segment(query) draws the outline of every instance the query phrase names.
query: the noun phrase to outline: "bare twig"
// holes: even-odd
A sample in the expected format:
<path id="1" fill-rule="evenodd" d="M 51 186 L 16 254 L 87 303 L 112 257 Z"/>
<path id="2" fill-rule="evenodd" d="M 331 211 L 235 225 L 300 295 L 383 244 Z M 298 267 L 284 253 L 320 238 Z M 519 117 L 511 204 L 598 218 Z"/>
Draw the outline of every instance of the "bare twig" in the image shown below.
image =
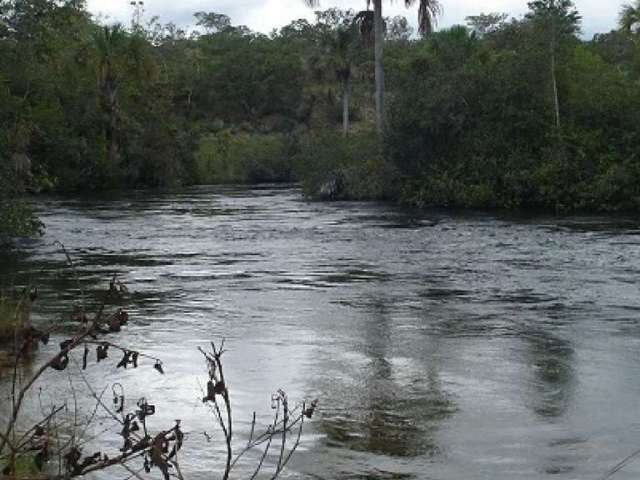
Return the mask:
<path id="1" fill-rule="evenodd" d="M 250 479 L 255 479 L 260 472 L 269 453 L 274 438 L 280 437 L 280 447 L 275 471 L 272 476 L 272 480 L 277 478 L 289 461 L 300 442 L 305 416 L 311 417 L 316 406 L 317 402 L 312 402 L 312 407 L 306 408 L 304 403 L 291 410 L 286 393 L 282 389 L 272 396 L 272 406 L 274 413 L 272 424 L 268 426 L 264 432 L 256 435 L 256 412 L 253 413 L 248 441 L 239 453 L 232 459 L 232 428 L 231 405 L 229 391 L 224 380 L 223 366 L 222 362 L 223 344 L 218 348 L 212 342 L 211 353 L 199 348 L 207 363 L 209 374 L 209 380 L 203 401 L 209 405 L 224 435 L 227 451 L 227 462 L 223 476 L 223 480 L 227 479 L 239 460 L 249 451 L 260 446 L 264 445 L 260 458 Z M 222 396 L 228 416 L 224 419 L 220 410 L 217 397 Z M 297 427 L 297 434 L 295 442 L 288 448 L 289 439 L 288 435 Z"/>

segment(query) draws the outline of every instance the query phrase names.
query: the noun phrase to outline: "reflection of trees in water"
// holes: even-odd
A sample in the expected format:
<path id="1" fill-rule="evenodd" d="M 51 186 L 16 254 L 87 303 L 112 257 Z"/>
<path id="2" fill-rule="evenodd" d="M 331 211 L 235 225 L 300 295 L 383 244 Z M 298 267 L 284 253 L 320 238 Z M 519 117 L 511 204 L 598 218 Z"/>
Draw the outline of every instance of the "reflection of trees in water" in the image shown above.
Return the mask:
<path id="1" fill-rule="evenodd" d="M 560 338 L 550 331 L 537 327 L 528 326 L 521 329 L 518 335 L 524 345 L 524 362 L 533 368 L 533 374 L 527 377 L 527 383 L 525 405 L 533 411 L 538 416 L 551 421 L 564 415 L 572 405 L 575 389 L 574 351 L 572 345 L 567 340 Z M 574 460 L 567 456 L 563 446 L 567 439 L 550 443 L 552 447 L 551 454 L 547 459 L 544 469 L 547 474 L 566 474 L 572 471 L 574 466 Z M 570 439 L 568 445 L 573 445 L 576 439 Z"/>
<path id="2" fill-rule="evenodd" d="M 366 363 L 352 375 L 337 374 L 335 389 L 336 395 L 332 400 L 338 404 L 336 415 L 323 415 L 321 428 L 326 432 L 330 443 L 344 448 L 393 456 L 435 455 L 440 451 L 434 436 L 441 422 L 455 411 L 455 405 L 442 389 L 437 368 L 433 362 L 429 362 L 426 373 L 402 371 L 403 367 L 392 364 L 391 344 L 393 327 L 383 296 L 371 301 L 371 316 L 364 322 L 363 341 L 363 352 L 366 357 Z"/>
<path id="3" fill-rule="evenodd" d="M 526 362 L 534 368 L 534 374 L 530 381 L 530 386 L 527 404 L 539 416 L 551 418 L 563 415 L 571 405 L 575 388 L 574 351 L 569 341 L 556 337 L 553 333 L 539 329 L 527 329 L 522 332 L 521 337 L 526 345 Z"/>

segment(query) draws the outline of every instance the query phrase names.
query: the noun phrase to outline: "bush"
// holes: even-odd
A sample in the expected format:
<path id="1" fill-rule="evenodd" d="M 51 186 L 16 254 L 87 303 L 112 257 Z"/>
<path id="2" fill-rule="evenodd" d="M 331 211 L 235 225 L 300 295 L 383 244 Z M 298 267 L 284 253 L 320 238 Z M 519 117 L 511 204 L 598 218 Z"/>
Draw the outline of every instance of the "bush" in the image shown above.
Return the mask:
<path id="1" fill-rule="evenodd" d="M 246 183 L 279 182 L 292 181 L 293 173 L 291 155 L 291 143 L 285 134 L 267 134 L 233 133 L 229 128 L 214 134 L 208 134 L 201 138 L 196 155 L 196 169 L 199 183 Z"/>
<path id="2" fill-rule="evenodd" d="M 445 172 L 440 174 L 405 184 L 401 197 L 402 202 L 421 207 L 450 207 L 483 208 L 494 207 L 494 189 L 487 183 L 472 183 L 467 180 L 452 177 Z"/>
<path id="3" fill-rule="evenodd" d="M 20 197 L 23 192 L 23 186 L 9 166 L 5 163 L 4 168 L 0 168 L 0 245 L 6 244 L 14 237 L 23 237 L 35 235 L 41 233 L 43 226 L 42 222 L 36 217 L 33 211 L 27 202 Z"/>
<path id="4" fill-rule="evenodd" d="M 42 222 L 34 215 L 33 211 L 25 201 L 17 199 L 5 199 L 0 201 L 0 243 L 5 243 L 13 237 L 26 237 L 40 234 L 43 228 Z"/>
<path id="5" fill-rule="evenodd" d="M 391 198 L 396 185 L 397 176 L 393 168 L 384 158 L 381 145 L 374 132 L 356 133 L 346 137 L 334 132 L 324 132 L 318 135 L 307 137 L 302 141 L 296 164 L 298 176 L 302 181 L 305 195 L 311 198 L 338 199 L 376 199 Z"/>

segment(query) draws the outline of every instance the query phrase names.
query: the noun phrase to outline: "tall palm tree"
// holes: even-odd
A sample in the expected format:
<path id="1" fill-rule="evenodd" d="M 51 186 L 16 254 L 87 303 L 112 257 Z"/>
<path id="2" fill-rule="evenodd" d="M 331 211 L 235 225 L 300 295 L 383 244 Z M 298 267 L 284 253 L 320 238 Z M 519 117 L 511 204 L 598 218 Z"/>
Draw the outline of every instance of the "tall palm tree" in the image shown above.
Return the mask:
<path id="1" fill-rule="evenodd" d="M 627 32 L 632 33 L 637 33 L 640 27 L 640 0 L 635 0 L 634 4 L 625 4 L 622 8 L 620 15 L 619 22 L 621 29 Z"/>
<path id="2" fill-rule="evenodd" d="M 121 76 L 117 64 L 117 59 L 121 48 L 127 40 L 126 32 L 121 25 L 117 24 L 112 26 L 105 26 L 94 32 L 93 39 L 95 48 L 97 52 L 97 77 L 100 106 L 106 116 L 105 127 L 105 137 L 107 145 L 107 162 L 109 168 L 113 168 L 117 164 L 119 147 L 117 137 L 119 113 L 118 92 L 121 80 Z"/>
<path id="3" fill-rule="evenodd" d="M 534 0 L 529 3 L 529 12 L 524 16 L 538 27 L 543 36 L 544 42 L 548 42 L 549 54 L 549 69 L 550 75 L 554 122 L 556 128 L 561 128 L 561 116 L 557 77 L 557 58 L 563 37 L 576 35 L 580 30 L 581 17 L 577 11 L 572 0 Z"/>
<path id="4" fill-rule="evenodd" d="M 384 68 L 383 55 L 384 57 L 384 24 L 382 10 L 382 0 L 366 0 L 368 10 L 372 2 L 374 9 L 374 37 L 375 73 L 376 92 L 375 96 L 376 110 L 376 126 L 379 134 L 383 134 L 385 121 L 384 104 L 385 89 Z M 405 6 L 408 8 L 418 2 L 419 31 L 424 36 L 432 32 L 437 20 L 437 17 L 442 14 L 443 10 L 439 0 L 404 0 Z M 317 7 L 321 0 L 303 0 L 309 7 Z"/>
<path id="5" fill-rule="evenodd" d="M 347 27 L 341 27 L 332 32 L 323 39 L 323 43 L 331 58 L 331 62 L 335 70 L 336 78 L 342 87 L 343 119 L 343 135 L 347 137 L 349 130 L 350 102 L 353 56 L 356 37 L 355 24 Z"/>

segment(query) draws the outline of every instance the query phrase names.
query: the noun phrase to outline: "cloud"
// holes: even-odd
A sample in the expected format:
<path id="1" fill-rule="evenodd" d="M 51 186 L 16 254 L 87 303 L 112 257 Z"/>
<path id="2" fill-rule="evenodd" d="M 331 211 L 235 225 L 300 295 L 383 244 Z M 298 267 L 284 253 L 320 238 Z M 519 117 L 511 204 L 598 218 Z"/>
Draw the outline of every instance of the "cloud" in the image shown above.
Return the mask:
<path id="1" fill-rule="evenodd" d="M 178 2 L 173 0 L 145 0 L 145 18 L 158 15 L 163 22 L 171 21 L 180 25 L 193 25 L 193 13 L 197 11 L 213 11 L 230 15 L 234 24 L 244 24 L 255 30 L 267 33 L 296 19 L 301 18 L 313 19 L 313 12 L 305 6 L 302 0 L 184 0 Z M 464 23 L 466 16 L 491 12 L 505 12 L 517 17 L 527 11 L 526 0 L 485 0 L 481 2 L 474 0 L 441 0 L 444 6 L 445 13 L 438 24 L 443 27 Z M 615 27 L 617 16 L 625 0 L 575 0 L 576 5 L 583 17 L 583 32 L 588 39 L 596 32 L 606 32 Z M 128 0 L 88 0 L 88 5 L 91 12 L 113 21 L 129 23 L 132 10 Z M 390 16 L 405 15 L 415 27 L 417 20 L 416 6 L 405 10 L 403 1 L 398 0 L 394 2 L 385 2 L 385 15 Z M 363 9 L 366 0 L 321 0 L 321 8 L 337 6 L 342 8 Z"/>

